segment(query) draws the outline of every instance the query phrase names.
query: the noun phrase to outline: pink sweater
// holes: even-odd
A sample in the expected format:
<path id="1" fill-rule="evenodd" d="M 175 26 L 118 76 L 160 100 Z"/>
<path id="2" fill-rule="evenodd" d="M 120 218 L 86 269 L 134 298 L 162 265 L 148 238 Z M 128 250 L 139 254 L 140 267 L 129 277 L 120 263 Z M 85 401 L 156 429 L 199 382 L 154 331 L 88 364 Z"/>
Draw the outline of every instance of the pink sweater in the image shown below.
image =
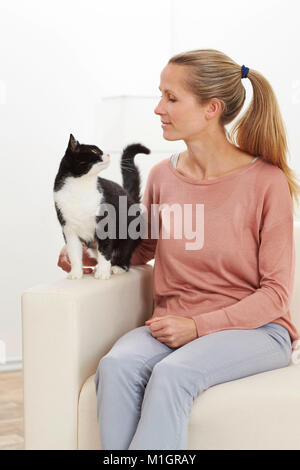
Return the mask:
<path id="1" fill-rule="evenodd" d="M 182 175 L 172 164 L 171 156 L 151 167 L 142 202 L 148 210 L 148 238 L 143 239 L 131 256 L 131 265 L 144 264 L 155 257 L 153 293 L 155 305 L 153 316 L 176 315 L 192 318 L 196 324 L 198 337 L 222 330 L 233 329 L 253 329 L 274 321 L 289 330 L 292 341 L 299 339 L 299 334 L 291 320 L 289 307 L 294 283 L 295 253 L 292 199 L 284 172 L 276 166 L 269 164 L 260 158 L 235 172 L 212 180 L 197 180 Z M 170 230 L 162 236 L 162 228 L 168 225 L 168 213 L 159 209 L 159 226 L 155 234 L 155 223 L 151 221 L 151 204 L 156 204 L 162 209 L 164 204 L 170 206 L 177 203 L 177 217 L 171 216 Z M 195 238 L 190 237 L 186 228 L 190 226 Z M 180 210 L 182 210 L 182 221 L 186 217 L 186 224 L 180 222 Z M 154 232 L 151 239 L 151 225 Z M 182 236 L 177 232 L 181 228 Z"/>

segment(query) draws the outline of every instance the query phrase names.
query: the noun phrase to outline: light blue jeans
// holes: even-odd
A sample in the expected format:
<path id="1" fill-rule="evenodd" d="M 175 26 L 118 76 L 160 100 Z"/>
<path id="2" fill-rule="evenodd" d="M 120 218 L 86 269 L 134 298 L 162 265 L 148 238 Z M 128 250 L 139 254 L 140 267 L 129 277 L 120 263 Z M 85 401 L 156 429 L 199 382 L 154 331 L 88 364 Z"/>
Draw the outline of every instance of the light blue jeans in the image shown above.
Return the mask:
<path id="1" fill-rule="evenodd" d="M 123 450 L 144 449 L 148 450 L 179 449 L 187 450 L 189 417 L 195 398 L 202 392 L 212 386 L 271 370 L 286 367 L 289 363 L 291 355 L 291 340 L 288 331 L 283 327 L 275 323 L 270 323 L 257 329 L 231 330 L 224 330 L 198 338 L 178 348 L 171 348 L 154 338 L 148 326 L 142 326 L 134 329 L 125 334 L 116 342 L 108 353 L 100 360 L 95 377 L 95 383 L 97 398 L 97 416 L 101 441 L 103 450 Z"/>

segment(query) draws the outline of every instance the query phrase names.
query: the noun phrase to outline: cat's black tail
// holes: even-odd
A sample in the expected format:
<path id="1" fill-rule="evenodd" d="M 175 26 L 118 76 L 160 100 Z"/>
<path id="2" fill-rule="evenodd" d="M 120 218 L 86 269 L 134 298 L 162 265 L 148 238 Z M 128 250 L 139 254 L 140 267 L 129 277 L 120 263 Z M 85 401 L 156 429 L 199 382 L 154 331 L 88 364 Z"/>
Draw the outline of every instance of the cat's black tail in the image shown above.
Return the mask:
<path id="1" fill-rule="evenodd" d="M 146 154 L 150 154 L 151 152 L 148 148 L 139 143 L 135 143 L 127 146 L 123 151 L 121 158 L 121 169 L 123 180 L 123 186 L 134 200 L 137 204 L 141 202 L 140 188 L 141 182 L 139 170 L 136 166 L 134 162 L 134 158 L 136 154 L 142 153 Z"/>

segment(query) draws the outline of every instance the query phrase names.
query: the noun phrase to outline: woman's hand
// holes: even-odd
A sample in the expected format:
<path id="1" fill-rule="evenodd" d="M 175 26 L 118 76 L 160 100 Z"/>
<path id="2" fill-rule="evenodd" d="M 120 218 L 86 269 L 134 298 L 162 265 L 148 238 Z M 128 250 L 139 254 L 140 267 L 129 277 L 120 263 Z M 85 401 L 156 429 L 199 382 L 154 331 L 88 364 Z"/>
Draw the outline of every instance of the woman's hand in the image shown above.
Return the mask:
<path id="1" fill-rule="evenodd" d="M 71 266 L 69 258 L 67 253 L 66 244 L 62 249 L 60 253 L 59 258 L 57 265 L 65 271 L 68 272 L 72 271 L 71 270 Z M 91 254 L 84 243 L 82 243 L 83 248 L 82 261 L 82 265 L 85 266 L 93 266 L 97 265 L 97 259 L 91 255 Z M 83 272 L 84 274 L 88 274 L 93 272 L 93 268 L 83 268 Z"/>
<path id="2" fill-rule="evenodd" d="M 171 315 L 166 315 L 168 316 L 157 317 L 149 320 L 144 323 L 149 326 L 152 334 L 158 341 L 162 342 L 168 346 L 168 347 L 175 348 L 182 346 L 195 339 L 198 337 L 196 325 L 193 319 L 189 318 Z"/>

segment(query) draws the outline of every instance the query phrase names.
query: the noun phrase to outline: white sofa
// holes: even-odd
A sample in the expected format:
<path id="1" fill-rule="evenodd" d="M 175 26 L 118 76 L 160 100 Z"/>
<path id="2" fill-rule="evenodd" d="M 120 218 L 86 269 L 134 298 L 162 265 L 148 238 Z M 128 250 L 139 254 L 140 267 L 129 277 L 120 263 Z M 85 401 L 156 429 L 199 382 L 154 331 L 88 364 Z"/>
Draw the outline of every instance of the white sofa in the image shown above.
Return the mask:
<path id="1" fill-rule="evenodd" d="M 24 419 L 25 449 L 101 449 L 97 420 L 94 375 L 100 358 L 108 352 L 118 338 L 130 330 L 142 325 L 151 316 L 153 307 L 152 286 L 152 265 L 134 266 L 125 274 L 112 276 L 109 280 L 95 280 L 91 274 L 78 281 L 65 279 L 51 284 L 41 284 L 22 293 L 23 372 L 24 385 Z M 200 450 L 227 449 L 240 450 L 253 449 L 300 449 L 300 367 L 291 363 L 288 367 L 248 377 L 212 387 L 204 392 L 195 400 L 190 417 L 188 449 Z M 300 224 L 295 221 L 296 266 L 294 294 L 291 305 L 293 320 L 300 330 Z"/>

